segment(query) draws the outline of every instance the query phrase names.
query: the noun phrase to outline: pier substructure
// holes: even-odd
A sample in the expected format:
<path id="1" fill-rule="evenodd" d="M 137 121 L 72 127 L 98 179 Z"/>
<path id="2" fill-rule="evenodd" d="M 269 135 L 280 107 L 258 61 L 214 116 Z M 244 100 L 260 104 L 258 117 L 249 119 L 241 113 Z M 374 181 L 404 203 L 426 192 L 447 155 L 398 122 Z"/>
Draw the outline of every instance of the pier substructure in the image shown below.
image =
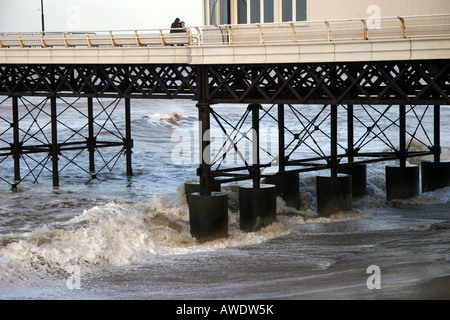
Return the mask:
<path id="1" fill-rule="evenodd" d="M 278 135 L 278 156 L 277 158 L 278 170 L 275 174 L 269 175 L 265 178 L 266 183 L 275 185 L 277 196 L 280 196 L 285 202 L 287 206 L 299 209 L 301 204 L 299 189 L 299 172 L 286 172 L 286 162 L 287 158 L 285 152 L 286 141 L 285 138 L 285 104 L 278 104 L 277 109 Z"/>
<path id="2" fill-rule="evenodd" d="M 98 178 L 99 174 L 107 170 L 112 171 L 123 152 L 127 155 L 127 174 L 132 176 L 131 161 L 131 151 L 133 144 L 131 137 L 131 131 L 129 113 L 129 99 L 125 99 L 128 106 L 125 113 L 126 133 L 122 133 L 118 128 L 117 121 L 123 121 L 124 117 L 117 115 L 120 105 L 120 99 L 112 99 L 106 102 L 96 99 L 95 104 L 92 97 L 88 97 L 85 104 L 82 98 L 40 97 L 28 97 L 14 96 L 1 101 L 0 106 L 4 111 L 0 120 L 5 130 L 0 130 L 0 163 L 5 163 L 12 157 L 14 172 L 13 177 L 4 176 L 0 177 L 1 181 L 5 182 L 13 188 L 17 188 L 20 183 L 31 177 L 33 182 L 40 182 L 46 175 L 50 174 L 53 187 L 59 187 L 62 179 L 74 181 L 74 176 L 81 177 L 80 173 L 84 173 L 87 177 L 79 182 L 87 183 Z M 11 106 L 10 115 L 5 111 Z M 83 152 L 87 152 L 87 156 L 83 157 Z"/>
<path id="3" fill-rule="evenodd" d="M 354 146 L 354 105 L 348 105 L 347 108 L 347 163 L 338 165 L 338 172 L 341 173 L 351 175 L 352 179 L 351 189 L 353 198 L 357 197 L 361 197 L 367 194 L 367 164 L 354 164 L 355 159 L 355 155 L 357 155 L 357 151 Z"/>
<path id="4" fill-rule="evenodd" d="M 198 108 L 199 138 L 199 164 L 198 174 L 200 178 L 200 191 L 187 194 L 189 210 L 190 230 L 192 236 L 196 238 L 197 242 L 203 242 L 226 237 L 228 236 L 228 195 L 225 193 L 212 191 L 215 185 L 211 170 L 211 124 L 210 124 L 212 109 L 210 104 L 206 102 L 206 98 L 208 83 L 206 68 L 198 65 L 197 70 L 198 97 L 197 110 Z"/>
<path id="5" fill-rule="evenodd" d="M 200 166 L 199 170 L 200 180 L 200 191 L 188 194 L 190 229 L 191 234 L 199 243 L 229 236 L 228 235 L 228 197 L 226 193 L 212 191 L 214 183 L 211 173 L 211 153 L 210 149 L 211 139 L 210 122 L 211 108 L 208 103 L 198 103 L 200 131 Z"/>
<path id="6" fill-rule="evenodd" d="M 269 140 L 259 146 L 260 153 L 265 155 L 265 159 L 257 165 L 265 182 L 276 185 L 277 196 L 285 196 L 282 190 L 288 190 L 295 200 L 299 201 L 299 174 L 315 171 L 330 170 L 330 175 L 317 177 L 317 193 L 318 211 L 325 216 L 344 210 L 351 210 L 353 197 L 364 196 L 367 191 L 367 165 L 378 162 L 396 161 L 400 164 L 399 168 L 408 168 L 420 157 L 434 155 L 435 146 L 440 144 L 429 138 L 431 107 L 427 105 L 422 106 L 408 105 L 399 106 L 393 105 L 382 106 L 374 105 L 314 105 L 308 106 L 286 104 L 286 110 L 290 112 L 289 123 L 285 122 L 280 114 L 280 104 L 259 105 L 259 124 L 248 125 L 250 116 L 256 111 L 251 107 L 236 106 L 236 110 L 242 107 L 242 115 L 236 123 L 226 117 L 221 110 L 229 107 L 222 107 L 218 104 L 210 111 L 215 122 L 212 126 L 216 125 L 224 135 L 223 139 L 214 139 L 224 143 L 211 149 L 218 151 L 212 160 L 210 173 L 214 181 L 220 184 L 250 180 L 256 185 L 259 180 L 255 178 L 255 165 L 249 155 L 254 153 L 246 153 L 244 141 L 251 141 L 250 134 L 253 128 L 279 128 L 269 132 Z M 401 190 L 401 185 L 408 182 L 410 175 L 396 177 L 393 184 L 391 177 L 387 178 L 387 189 Z M 416 190 L 411 194 L 402 195 L 402 191 L 397 195 L 390 190 L 387 199 L 417 195 Z M 226 159 L 241 160 L 242 166 L 232 160 L 232 165 L 225 166 Z M 418 180 L 414 179 L 414 191 Z M 295 208 L 296 202 L 288 204 Z M 279 145 L 272 144 L 275 140 Z"/>
<path id="7" fill-rule="evenodd" d="M 421 162 L 422 186 L 422 192 L 432 191 L 440 188 L 444 188 L 450 186 L 450 161 L 442 161 L 440 155 L 441 155 L 440 136 L 440 113 L 441 105 L 434 105 L 434 147 L 432 148 L 433 156 L 433 161 L 426 160 Z"/>
<path id="8" fill-rule="evenodd" d="M 338 166 L 339 162 L 338 155 L 338 105 L 331 105 L 330 134 L 330 156 L 329 160 L 330 172 L 330 176 L 320 176 L 316 177 L 317 193 L 317 211 L 320 216 L 328 216 L 341 211 L 348 211 L 352 209 L 352 176 L 345 174 L 338 174 Z"/>
<path id="9" fill-rule="evenodd" d="M 259 123 L 260 125 L 259 111 L 262 105 L 256 104 L 251 104 L 248 108 L 252 115 L 252 172 L 251 170 L 253 184 L 239 187 L 239 201 L 240 223 L 240 229 L 246 231 L 257 231 L 263 227 L 267 226 L 276 220 L 276 192 L 275 185 L 269 184 L 261 184 L 260 140 L 260 132 Z"/>
<path id="10" fill-rule="evenodd" d="M 14 187 L 29 177 L 36 181 L 47 173 L 56 187 L 61 183 L 63 173 L 71 174 L 74 167 L 86 173 L 90 181 L 106 170 L 112 170 L 121 154 L 125 154 L 128 175 L 132 175 L 131 103 L 129 99 L 186 99 L 198 102 L 201 143 L 200 166 L 198 172 L 200 179 L 199 191 L 189 196 L 191 232 L 201 241 L 227 235 L 227 203 L 225 194 L 214 191 L 214 186 L 251 180 L 251 189 L 262 193 L 261 179 L 276 186 L 276 193 L 294 207 L 299 207 L 298 177 L 307 172 L 328 170 L 326 187 L 335 185 L 327 195 L 344 190 L 345 198 L 339 210 L 351 209 L 349 197 L 365 195 L 365 173 L 354 173 L 374 162 L 399 161 L 394 171 L 402 172 L 409 169 L 408 163 L 419 157 L 434 155 L 433 164 L 422 163 L 422 187 L 424 191 L 448 185 L 447 162 L 440 160 L 439 123 L 439 108 L 450 105 L 450 60 L 432 60 L 334 62 L 259 64 L 251 63 L 190 65 L 186 64 L 101 64 L 31 65 L 9 64 L 0 66 L 0 101 L 0 107 L 13 108 L 9 115 L 0 117 L 0 167 L 12 160 L 11 174 L 2 175 L 0 179 Z M 267 128 L 265 121 L 276 121 L 278 147 L 270 149 L 261 140 L 263 128 Z M 218 155 L 211 157 L 210 133 L 214 128 L 224 133 L 225 142 Z M 234 104 L 233 108 L 243 111 L 241 119 L 228 119 L 221 112 L 221 104 Z M 115 111 L 125 98 L 125 133 L 117 129 Z M 430 139 L 426 119 L 429 114 L 430 106 L 434 106 L 434 140 Z M 240 142 L 250 142 L 258 146 L 256 152 L 242 152 Z M 341 187 L 331 181 L 340 181 L 342 171 L 352 168 Z M 230 151 L 241 162 L 224 165 L 224 160 L 230 158 Z M 327 200 L 323 200 L 318 186 L 318 207 L 328 207 Z M 401 175 L 393 180 L 404 183 L 411 174 Z M 83 151 L 88 153 L 87 164 L 81 160 Z M 402 190 L 389 182 L 386 189 Z M 71 122 L 75 119 L 84 121 L 79 127 Z M 87 112 L 82 109 L 83 99 L 87 99 Z M 69 110 L 79 117 L 64 117 Z M 413 191 L 408 197 L 417 194 L 415 177 Z M 259 133 L 254 137 L 247 135 L 252 129 Z M 387 198 L 398 197 L 390 192 Z M 211 126 L 210 120 L 214 120 L 217 126 Z M 252 118 L 250 127 L 246 120 Z M 318 185 L 323 178 L 317 177 Z M 439 171 L 441 177 L 435 182 Z M 120 149 L 116 154 L 113 147 Z"/>
<path id="11" fill-rule="evenodd" d="M 419 166 L 415 165 L 406 166 L 408 149 L 406 143 L 406 105 L 399 105 L 399 147 L 398 151 L 399 161 L 399 167 L 391 166 L 386 166 L 386 196 L 387 200 L 410 198 L 419 195 Z"/>

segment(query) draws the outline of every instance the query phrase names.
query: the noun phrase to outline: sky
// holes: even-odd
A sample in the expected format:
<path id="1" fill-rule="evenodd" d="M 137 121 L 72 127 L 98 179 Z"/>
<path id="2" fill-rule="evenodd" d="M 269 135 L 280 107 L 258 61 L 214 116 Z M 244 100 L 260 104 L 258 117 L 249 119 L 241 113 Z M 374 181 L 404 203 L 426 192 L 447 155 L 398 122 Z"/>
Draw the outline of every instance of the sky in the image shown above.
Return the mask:
<path id="1" fill-rule="evenodd" d="M 202 0 L 43 0 L 44 6 L 45 31 L 73 31 L 80 30 L 87 31 L 120 30 L 150 29 L 169 28 L 172 22 L 178 17 L 185 22 L 187 26 L 195 26 L 202 25 Z M 0 32 L 29 32 L 41 31 L 41 0 L 0 0 Z"/>

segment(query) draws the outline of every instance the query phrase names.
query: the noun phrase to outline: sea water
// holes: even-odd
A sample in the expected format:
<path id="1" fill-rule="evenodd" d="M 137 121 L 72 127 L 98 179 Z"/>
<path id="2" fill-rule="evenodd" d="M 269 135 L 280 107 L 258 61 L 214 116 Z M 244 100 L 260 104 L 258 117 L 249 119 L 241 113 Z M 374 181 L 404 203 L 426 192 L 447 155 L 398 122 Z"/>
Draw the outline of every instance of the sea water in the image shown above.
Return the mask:
<path id="1" fill-rule="evenodd" d="M 425 193 L 411 199 L 386 201 L 384 167 L 395 162 L 368 164 L 368 195 L 353 199 L 353 210 L 336 214 L 326 219 L 316 214 L 315 176 L 324 172 L 300 173 L 301 208 L 290 208 L 278 197 L 276 222 L 258 232 L 246 233 L 239 230 L 238 195 L 239 183 L 225 184 L 222 189 L 229 195 L 229 237 L 200 244 L 189 233 L 189 214 L 184 191 L 184 182 L 197 181 L 198 155 L 198 112 L 193 101 L 132 100 L 131 127 L 133 141 L 133 177 L 126 177 L 125 158 L 121 158 L 111 172 L 106 171 L 87 183 L 86 174 L 69 165 L 61 171 L 59 188 L 52 188 L 51 173 L 41 175 L 36 183 L 31 176 L 13 189 L 5 182 L 0 183 L 0 299 L 260 299 L 302 297 L 320 294 L 327 298 L 347 297 L 344 293 L 357 289 L 359 298 L 387 298 L 381 294 L 389 286 L 445 277 L 450 274 L 450 187 Z M 320 114 L 321 106 L 309 106 L 286 112 L 286 125 L 292 133 L 300 133 L 308 124 L 307 120 L 316 117 L 316 133 L 303 139 L 309 146 L 300 147 L 300 156 L 316 156 L 329 151 L 327 110 Z M 366 112 L 356 109 L 362 122 L 373 123 L 376 118 L 379 128 L 384 128 L 389 140 L 373 138 L 363 149 L 372 152 L 379 152 L 398 142 L 397 130 L 390 119 L 396 119 L 396 110 L 389 110 L 390 118 L 382 116 L 372 109 Z M 267 113 L 262 126 L 266 139 L 262 156 L 270 161 L 277 149 L 276 140 L 277 123 Z M 243 105 L 226 105 L 215 108 L 229 130 L 238 123 L 247 108 Z M 450 160 L 450 108 L 441 107 L 441 134 L 442 160 Z M 0 105 L 0 133 L 7 129 L 7 122 L 10 117 L 10 105 L 6 102 Z M 368 283 L 370 266 L 377 266 L 381 289 L 370 290 Z M 74 110 L 61 115 L 61 122 L 71 123 L 73 127 L 85 125 Z M 11 178 L 14 169 L 9 158 L 0 164 L 1 176 Z M 344 149 L 346 134 L 344 114 L 340 114 L 339 138 Z M 411 294 L 403 284 L 391 298 L 409 298 Z M 121 112 L 113 114 L 115 124 L 123 132 L 125 124 Z M 222 166 L 241 166 L 239 153 Z M 226 138 L 217 138 L 212 151 L 219 153 Z M 416 131 L 421 140 L 428 139 L 416 123 L 408 132 Z M 361 124 L 355 128 L 355 137 L 361 137 L 368 129 Z M 427 113 L 422 125 L 432 129 L 432 115 Z M 82 166 L 88 166 L 87 155 L 75 159 Z M 86 105 L 81 100 L 73 105 L 82 110 Z M 413 141 L 418 149 L 424 150 L 420 142 Z M 409 159 L 411 164 L 421 163 L 419 159 Z M 212 120 L 212 127 L 220 132 L 216 123 Z M 251 150 L 245 150 L 245 157 L 251 156 Z M 106 150 L 105 154 L 112 157 L 113 151 Z M 248 128 L 248 124 L 241 128 L 240 134 Z"/>

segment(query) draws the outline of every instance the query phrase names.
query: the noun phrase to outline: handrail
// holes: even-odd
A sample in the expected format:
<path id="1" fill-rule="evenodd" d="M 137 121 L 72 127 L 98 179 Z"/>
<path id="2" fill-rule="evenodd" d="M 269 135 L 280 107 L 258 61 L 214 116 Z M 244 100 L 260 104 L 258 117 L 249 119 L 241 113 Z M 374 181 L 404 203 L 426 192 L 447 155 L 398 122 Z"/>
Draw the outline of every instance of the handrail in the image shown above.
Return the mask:
<path id="1" fill-rule="evenodd" d="M 369 24 L 370 20 L 360 18 L 293 22 L 273 23 L 241 24 L 232 24 L 209 26 L 197 26 L 180 29 L 109 30 L 105 31 L 94 31 L 72 32 L 65 31 L 53 32 L 36 32 L 0 33 L 0 49 L 15 48 L 88 47 L 130 47 L 159 46 L 163 47 L 177 45 L 194 46 L 294 44 L 312 42 L 351 41 L 393 39 L 404 39 L 422 37 L 426 38 L 435 37 L 450 37 L 450 12 L 445 14 L 381 17 L 378 22 L 379 28 L 371 28 Z"/>

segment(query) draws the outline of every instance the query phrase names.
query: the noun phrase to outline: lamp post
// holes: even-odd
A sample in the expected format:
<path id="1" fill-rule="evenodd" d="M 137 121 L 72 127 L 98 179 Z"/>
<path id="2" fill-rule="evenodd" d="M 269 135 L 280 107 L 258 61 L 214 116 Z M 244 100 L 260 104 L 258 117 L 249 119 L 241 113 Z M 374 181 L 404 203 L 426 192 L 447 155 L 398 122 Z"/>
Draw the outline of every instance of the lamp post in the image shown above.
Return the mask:
<path id="1" fill-rule="evenodd" d="M 45 31 L 44 18 L 43 4 L 43 0 L 41 0 L 41 18 L 42 32 L 44 32 Z"/>

